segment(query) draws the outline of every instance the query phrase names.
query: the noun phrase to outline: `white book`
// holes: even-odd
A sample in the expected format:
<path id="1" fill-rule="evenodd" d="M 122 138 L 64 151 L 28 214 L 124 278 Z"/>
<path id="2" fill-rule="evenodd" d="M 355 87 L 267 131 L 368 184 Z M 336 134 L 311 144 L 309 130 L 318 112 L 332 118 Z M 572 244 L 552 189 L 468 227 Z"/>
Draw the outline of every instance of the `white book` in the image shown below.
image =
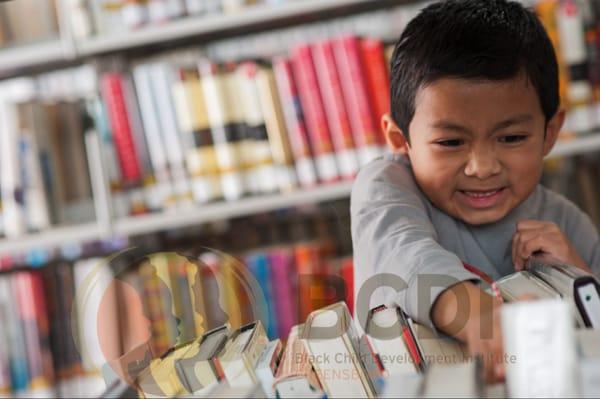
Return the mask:
<path id="1" fill-rule="evenodd" d="M 186 0 L 185 2 L 186 10 L 188 15 L 199 15 L 205 12 L 206 12 L 206 7 L 205 0 Z"/>
<path id="2" fill-rule="evenodd" d="M 523 301 L 503 305 L 501 314 L 504 348 L 508 361 L 505 362 L 508 397 L 569 397 L 578 396 L 575 337 L 573 322 L 569 305 L 560 299 L 547 299 L 534 301 Z"/>
<path id="3" fill-rule="evenodd" d="M 357 334 L 347 307 L 341 302 L 313 312 L 309 316 L 304 326 L 301 336 L 311 357 L 313 366 L 328 397 L 359 397 L 366 398 L 375 396 L 374 390 L 370 385 L 367 374 L 358 356 L 358 341 Z"/>
<path id="4" fill-rule="evenodd" d="M 25 207 L 26 211 L 27 224 L 30 229 L 34 231 L 39 231 L 44 230 L 50 227 L 50 217 L 47 199 L 42 179 L 42 172 L 39 160 L 38 150 L 35 139 L 31 133 L 26 131 L 21 131 L 20 141 L 22 150 L 22 162 L 24 182 L 23 181 Z"/>
<path id="5" fill-rule="evenodd" d="M 159 202 L 164 205 L 173 194 L 169 173 L 166 150 L 166 146 L 162 135 L 156 102 L 153 94 L 150 70 L 148 65 L 138 65 L 133 70 L 133 74 L 142 123 L 152 166 L 158 187 Z"/>
<path id="6" fill-rule="evenodd" d="M 171 90 L 174 80 L 173 72 L 170 66 L 164 62 L 160 62 L 150 66 L 153 96 L 156 102 L 157 112 L 164 143 L 169 164 L 175 192 L 180 200 L 184 202 L 191 197 L 191 187 L 188 178 L 185 163 L 180 129 L 177 124 L 176 116 L 173 102 L 171 94 Z"/>
<path id="7" fill-rule="evenodd" d="M 147 23 L 149 18 L 147 4 L 143 1 L 140 0 L 136 1 L 126 1 L 123 5 L 121 11 L 124 24 L 130 29 L 135 29 L 140 27 Z"/>
<path id="8" fill-rule="evenodd" d="M 282 347 L 280 339 L 277 339 L 268 343 L 257 362 L 255 372 L 264 392 L 266 393 L 267 397 L 275 397 L 275 393 L 273 387 L 277 365 L 278 365 Z"/>
<path id="9" fill-rule="evenodd" d="M 468 361 L 470 362 L 459 363 L 448 365 L 435 364 L 430 367 L 426 374 L 423 388 L 422 397 L 427 398 L 454 397 L 467 398 L 479 398 L 483 396 L 483 388 L 484 386 L 481 365 L 479 361 Z"/>

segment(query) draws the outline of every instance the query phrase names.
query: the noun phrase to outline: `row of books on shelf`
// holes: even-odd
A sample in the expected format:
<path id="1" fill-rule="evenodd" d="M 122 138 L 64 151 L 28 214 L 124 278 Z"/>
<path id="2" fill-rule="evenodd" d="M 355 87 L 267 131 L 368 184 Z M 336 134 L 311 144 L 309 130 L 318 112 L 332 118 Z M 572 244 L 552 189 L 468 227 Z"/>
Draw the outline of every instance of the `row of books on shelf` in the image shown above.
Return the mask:
<path id="1" fill-rule="evenodd" d="M 530 323 L 524 321 L 522 330 L 515 329 L 504 336 L 508 372 L 506 385 L 486 386 L 483 378 L 482 357 L 470 355 L 464 345 L 413 320 L 396 307 L 379 306 L 369 311 L 362 336 L 345 304 L 341 302 L 313 311 L 303 324 L 296 325 L 291 329 L 284 346 L 280 339 L 270 340 L 261 322 L 257 320 L 234 330 L 225 324 L 187 343 L 176 346 L 153 359 L 150 349 L 143 345 L 119 358 L 107 363 L 104 370 L 108 388 L 103 397 L 245 397 L 249 398 L 436 397 L 506 397 L 507 392 L 514 397 L 546 394 L 563 397 L 569 394 L 594 395 L 599 387 L 592 377 L 598 377 L 600 357 L 597 347 L 600 337 L 598 330 L 575 330 L 567 324 L 562 325 L 570 334 L 560 336 L 547 311 L 557 311 L 562 317 L 566 309 L 561 301 L 538 301 L 509 306 L 503 317 L 529 315 L 535 311 L 545 310 L 544 315 L 535 317 L 538 329 L 532 331 Z M 557 380 L 544 380 L 543 388 L 534 386 L 530 361 L 540 360 L 544 351 L 557 358 L 547 363 L 535 363 L 536 371 L 560 376 Z M 544 335 L 554 339 L 552 347 L 515 350 L 514 344 Z"/>
<path id="2" fill-rule="evenodd" d="M 190 62 L 159 60 L 134 65 L 130 71 L 97 73 L 90 67 L 82 67 L 68 73 L 46 75 L 37 82 L 22 79 L 3 83 L 7 93 L 19 93 L 21 100 L 7 94 L 2 108 L 6 118 L 2 131 L 1 186 L 5 236 L 16 237 L 27 231 L 43 230 L 54 224 L 71 222 L 91 204 L 91 189 L 84 134 L 99 134 L 101 154 L 112 193 L 115 217 L 220 200 L 235 201 L 247 195 L 285 192 L 354 177 L 360 167 L 383 152 L 384 140 L 378 124 L 380 116 L 389 109 L 389 79 L 384 45 L 380 40 L 345 36 L 312 44 L 303 44 L 292 48 L 290 57 L 278 57 L 266 63 L 247 61 L 216 64 L 205 59 L 195 59 Z M 60 213 L 64 208 L 80 210 L 71 219 Z"/>
<path id="3" fill-rule="evenodd" d="M 55 39 L 59 37 L 59 30 L 57 0 L 47 0 L 43 1 L 33 0 L 21 0 L 17 1 L 0 2 L 0 48 L 11 45 L 17 45 L 51 39 Z"/>
<path id="4" fill-rule="evenodd" d="M 109 35 L 150 25 L 163 25 L 177 19 L 189 16 L 241 13 L 249 6 L 262 5 L 277 5 L 298 0 L 69 0 L 64 2 L 65 14 L 70 25 L 62 30 L 70 29 L 76 38 L 81 39 L 96 35 Z M 58 38 L 60 33 L 59 22 L 59 0 L 19 0 L 0 3 L 0 48 L 6 46 L 23 45 Z"/>
<path id="5" fill-rule="evenodd" d="M 73 0 L 69 5 L 70 22 L 75 36 L 81 38 L 97 35 L 110 35 L 125 31 L 135 30 L 148 25 L 162 25 L 174 20 L 189 16 L 224 14 L 234 14 L 244 12 L 249 6 L 266 5 L 280 5 L 298 0 Z"/>
<path id="6" fill-rule="evenodd" d="M 333 230 L 339 223 L 324 222 L 321 216 L 315 219 L 304 214 L 303 219 L 314 219 L 303 226 L 283 217 L 263 228 L 264 237 L 247 235 L 258 226 L 247 227 L 249 221 L 240 222 L 221 235 L 216 231 L 204 232 L 212 241 L 197 234 L 192 242 L 180 237 L 125 243 L 123 248 L 113 248 L 103 255 L 88 253 L 73 260 L 57 259 L 40 268 L 14 267 L 0 275 L 0 323 L 5 327 L 0 334 L 0 393 L 5 394 L 29 395 L 86 396 L 99 394 L 98 386 L 102 387 L 99 371 L 107 359 L 118 358 L 144 341 L 158 355 L 179 342 L 185 342 L 226 322 L 234 328 L 260 318 L 270 339 L 287 336 L 290 328 L 314 309 L 339 300 L 352 301 L 352 260 L 343 253 L 347 244 L 335 242 Z M 285 244 L 287 237 L 296 237 L 311 234 L 318 240 Z M 206 248 L 226 242 L 234 255 Z M 161 248 L 160 253 L 140 248 Z M 285 231 L 301 227 L 305 231 Z"/>
<path id="7" fill-rule="evenodd" d="M 485 395 L 480 359 L 469 354 L 463 344 L 407 316 L 399 307 L 380 305 L 362 316 L 358 310 L 356 324 L 346 304 L 341 302 L 311 312 L 302 324 L 291 328 L 284 351 L 280 339 L 272 340 L 259 319 L 232 331 L 226 325 L 207 332 L 201 337 L 174 347 L 153 359 L 152 352 L 145 344 L 106 364 L 105 371 L 111 397 L 137 394 L 141 397 L 368 397 L 439 397 L 481 397 Z M 584 395 L 589 398 L 598 393 L 600 370 L 599 333 L 598 324 L 587 322 L 600 316 L 600 285 L 595 277 L 578 269 L 547 258 L 536 257 L 527 264 L 527 278 L 520 272 L 496 282 L 497 291 L 507 302 L 502 311 L 503 337 L 506 354 L 502 360 L 507 370 L 506 389 L 511 397 Z M 579 306 L 577 296 L 594 297 L 595 309 Z M 539 292 L 540 282 L 560 294 L 550 297 Z M 535 300 L 520 300 L 524 294 L 533 295 Z"/>

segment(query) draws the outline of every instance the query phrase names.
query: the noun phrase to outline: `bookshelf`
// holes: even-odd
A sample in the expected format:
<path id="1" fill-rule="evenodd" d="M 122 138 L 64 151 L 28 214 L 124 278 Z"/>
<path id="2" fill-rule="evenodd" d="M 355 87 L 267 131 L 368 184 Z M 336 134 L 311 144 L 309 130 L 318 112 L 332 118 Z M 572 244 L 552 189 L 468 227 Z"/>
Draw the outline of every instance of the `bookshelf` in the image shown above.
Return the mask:
<path id="1" fill-rule="evenodd" d="M 77 226 L 57 227 L 43 232 L 30 234 L 18 238 L 0 240 L 0 255 L 56 246 L 66 242 L 80 242 L 105 238 L 113 236 L 130 236 L 172 229 L 182 228 L 205 223 L 246 216 L 309 204 L 314 204 L 349 197 L 352 187 L 352 180 L 324 185 L 309 189 L 302 189 L 284 194 L 275 194 L 249 197 L 233 202 L 217 202 L 204 205 L 198 205 L 175 211 L 166 211 L 87 224 Z M 559 141 L 547 159 L 576 155 L 600 150 L 600 132 Z"/>
<path id="2" fill-rule="evenodd" d="M 413 3 L 418 0 L 297 0 L 287 2 L 280 5 L 260 5 L 247 8 L 237 14 L 221 14 L 182 18 L 161 26 L 147 26 L 135 31 L 129 32 L 125 35 L 119 34 L 96 37 L 82 40 L 76 43 L 77 52 L 78 56 L 88 56 L 152 46 L 188 38 L 208 38 L 217 36 L 221 38 L 227 34 L 233 34 L 257 29 L 262 30 L 326 18 L 348 15 L 387 7 Z"/>
<path id="3" fill-rule="evenodd" d="M 205 45 L 208 41 L 253 30 L 260 31 L 271 28 L 290 26 L 318 20 L 354 14 L 398 5 L 416 3 L 420 0 L 296 0 L 286 2 L 280 5 L 259 5 L 247 8 L 236 14 L 218 14 L 178 19 L 162 25 L 154 25 L 146 26 L 134 31 L 119 32 L 118 34 L 78 39 L 73 38 L 68 29 L 61 29 L 61 37 L 47 42 L 4 48 L 0 48 L 0 78 L 5 78 L 22 75 L 24 71 L 48 70 L 48 65 L 58 66 L 81 61 L 87 58 L 104 54 L 163 45 L 192 38 L 203 39 Z"/>

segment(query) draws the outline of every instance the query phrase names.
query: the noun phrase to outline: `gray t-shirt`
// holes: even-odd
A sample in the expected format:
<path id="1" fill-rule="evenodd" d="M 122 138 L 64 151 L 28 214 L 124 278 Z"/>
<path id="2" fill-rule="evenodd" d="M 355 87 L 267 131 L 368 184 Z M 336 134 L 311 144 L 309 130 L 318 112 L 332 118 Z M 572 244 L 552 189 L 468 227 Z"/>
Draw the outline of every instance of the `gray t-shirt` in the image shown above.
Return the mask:
<path id="1" fill-rule="evenodd" d="M 532 195 L 499 222 L 482 226 L 469 225 L 444 213 L 433 205 L 418 188 L 414 179 L 409 161 L 401 155 L 387 155 L 363 167 L 354 183 L 351 198 L 352 233 L 355 267 L 354 276 L 355 296 L 367 280 L 371 282 L 368 286 L 388 287 L 392 285 L 395 289 L 378 289 L 371 299 L 370 306 L 383 303 L 396 303 L 412 317 L 421 322 L 433 326 L 429 316 L 432 304 L 441 292 L 458 281 L 481 280 L 478 276 L 465 269 L 463 262 L 473 266 L 485 273 L 495 280 L 514 272 L 511 254 L 511 247 L 517 221 L 527 219 L 554 222 L 559 226 L 597 276 L 600 276 L 600 245 L 598 233 L 590 218 L 564 197 L 538 185 Z M 408 286 L 398 288 L 399 276 Z"/>

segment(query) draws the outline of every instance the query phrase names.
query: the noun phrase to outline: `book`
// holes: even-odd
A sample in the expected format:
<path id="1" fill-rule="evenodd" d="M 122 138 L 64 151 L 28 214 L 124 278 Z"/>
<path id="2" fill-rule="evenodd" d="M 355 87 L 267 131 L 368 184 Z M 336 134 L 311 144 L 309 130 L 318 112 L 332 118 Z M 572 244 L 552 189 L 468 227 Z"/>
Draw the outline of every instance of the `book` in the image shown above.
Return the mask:
<path id="1" fill-rule="evenodd" d="M 205 203 L 222 197 L 222 191 L 220 183 L 219 168 L 209 123 L 205 100 L 198 72 L 195 68 L 180 67 L 177 72 L 177 78 L 173 84 L 172 93 L 182 135 L 182 142 L 184 146 L 186 164 L 190 177 L 194 200 L 199 203 Z"/>
<path id="2" fill-rule="evenodd" d="M 467 398 L 478 398 L 483 397 L 484 391 L 484 386 L 482 362 L 475 360 L 467 362 L 449 365 L 436 364 L 429 368 L 424 379 L 422 389 L 422 397 L 429 398 L 434 398 L 444 396 Z"/>
<path id="3" fill-rule="evenodd" d="M 292 65 L 291 60 L 284 58 L 277 58 L 273 60 L 273 65 L 276 81 L 284 115 L 289 138 L 295 161 L 298 180 L 301 186 L 306 187 L 314 186 L 318 181 L 316 169 L 312 154 L 303 112 L 301 107 L 298 93 L 292 70 Z"/>
<path id="4" fill-rule="evenodd" d="M 376 392 L 370 381 L 358 355 L 358 336 L 351 316 L 345 304 L 341 302 L 315 311 L 308 316 L 300 337 L 304 341 L 309 353 L 312 357 L 312 363 L 323 387 L 324 392 L 329 396 L 342 397 L 350 396 L 355 397 L 375 397 Z"/>
<path id="5" fill-rule="evenodd" d="M 285 192 L 292 191 L 297 185 L 297 177 L 295 169 L 295 164 L 288 134 L 286 127 L 280 98 L 277 89 L 273 69 L 264 67 L 259 69 L 257 76 L 257 81 L 261 105 L 264 115 L 271 153 L 276 169 L 276 180 L 280 191 Z"/>
<path id="6" fill-rule="evenodd" d="M 205 97 L 211 131 L 219 165 L 223 195 L 226 200 L 237 200 L 246 193 L 246 189 L 244 179 L 243 166 L 239 152 L 244 136 L 242 122 L 237 114 L 240 110 L 234 107 L 228 87 L 233 78 L 230 73 L 220 71 L 215 64 L 206 61 L 199 64 L 203 92 Z"/>
<path id="7" fill-rule="evenodd" d="M 269 251 L 269 258 L 271 282 L 273 291 L 273 298 L 278 298 L 274 302 L 275 312 L 278 323 L 278 329 L 277 336 L 282 337 L 287 337 L 292 327 L 298 323 L 298 310 L 297 287 L 294 277 L 296 273 L 292 251 L 285 248 L 279 248 Z"/>
<path id="8" fill-rule="evenodd" d="M 328 40 L 324 40 L 316 43 L 311 46 L 312 57 L 313 57 L 319 88 L 323 102 L 324 109 L 336 156 L 336 159 L 340 174 L 344 178 L 353 178 L 358 171 L 359 166 L 350 124 L 343 98 L 342 88 L 342 84 L 336 68 L 332 42 Z M 351 84 L 348 80 L 344 84 Z"/>
<path id="9" fill-rule="evenodd" d="M 342 85 L 344 99 L 350 120 L 350 124 L 358 152 L 359 161 L 361 166 L 371 161 L 382 153 L 383 142 L 380 141 L 381 137 L 380 130 L 374 119 L 374 114 L 371 106 L 367 83 L 367 79 L 361 55 L 360 40 L 355 36 L 343 36 L 332 41 L 337 66 L 341 81 L 349 83 Z"/>
<path id="10" fill-rule="evenodd" d="M 321 95 L 319 91 L 316 72 L 309 44 L 300 44 L 293 48 L 291 52 L 293 75 L 297 85 L 300 101 L 305 119 L 311 147 L 319 180 L 326 183 L 337 181 L 340 177 L 330 133 L 325 114 Z"/>
<path id="11" fill-rule="evenodd" d="M 319 380 L 309 359 L 309 354 L 306 347 L 299 337 L 304 325 L 295 325 L 290 331 L 287 341 L 273 385 L 278 397 L 283 398 L 306 397 L 324 397 Z"/>
<path id="12" fill-rule="evenodd" d="M 230 333 L 228 325 L 225 325 L 207 332 L 193 344 L 196 348 L 192 348 L 185 359 L 179 359 L 175 361 L 175 366 L 180 380 L 188 393 L 195 394 L 213 386 L 219 381 L 224 378 L 224 373 L 217 359 L 220 354 L 226 347 Z"/>
<path id="13" fill-rule="evenodd" d="M 362 61 L 364 66 L 371 106 L 374 116 L 375 127 L 379 133 L 379 142 L 383 145 L 385 138 L 383 134 L 383 130 L 379 127 L 381 123 L 381 118 L 386 114 L 391 112 L 390 103 L 390 80 L 388 66 L 388 62 L 385 57 L 385 47 L 383 42 L 379 39 L 365 38 L 360 41 Z"/>
<path id="14" fill-rule="evenodd" d="M 278 189 L 276 171 L 271 151 L 265 120 L 264 112 L 261 105 L 258 81 L 259 66 L 256 62 L 246 61 L 239 64 L 236 69 L 237 87 L 240 99 L 240 103 L 245 123 L 247 140 L 243 156 L 245 157 L 247 185 L 251 193 L 272 193 Z"/>
<path id="15" fill-rule="evenodd" d="M 522 360 L 505 362 L 507 389 L 508 395 L 512 397 L 521 396 L 564 396 L 579 395 L 578 386 L 576 376 L 576 346 L 573 323 L 568 303 L 556 298 L 534 301 L 523 301 L 505 305 L 501 308 L 501 322 L 504 347 L 504 351 L 509 358 Z"/>
<path id="16" fill-rule="evenodd" d="M 534 256 L 529 259 L 526 265 L 526 270 L 530 272 L 549 285 L 560 294 L 560 296 L 574 305 L 576 312 L 580 317 L 576 317 L 581 327 L 596 328 L 600 328 L 600 284 L 595 276 L 579 268 L 569 265 L 546 256 Z"/>
<path id="17" fill-rule="evenodd" d="M 230 336 L 231 344 L 218 356 L 218 361 L 229 384 L 233 387 L 253 385 L 259 382 L 254 369 L 259 358 L 268 342 L 267 337 L 261 322 L 257 321 L 241 327 Z"/>
<path id="18" fill-rule="evenodd" d="M 280 361 L 282 349 L 281 340 L 277 339 L 276 340 L 269 342 L 264 349 L 256 364 L 256 375 L 267 397 L 275 397 L 275 393 L 273 389 L 273 385 L 278 366 Z"/>

